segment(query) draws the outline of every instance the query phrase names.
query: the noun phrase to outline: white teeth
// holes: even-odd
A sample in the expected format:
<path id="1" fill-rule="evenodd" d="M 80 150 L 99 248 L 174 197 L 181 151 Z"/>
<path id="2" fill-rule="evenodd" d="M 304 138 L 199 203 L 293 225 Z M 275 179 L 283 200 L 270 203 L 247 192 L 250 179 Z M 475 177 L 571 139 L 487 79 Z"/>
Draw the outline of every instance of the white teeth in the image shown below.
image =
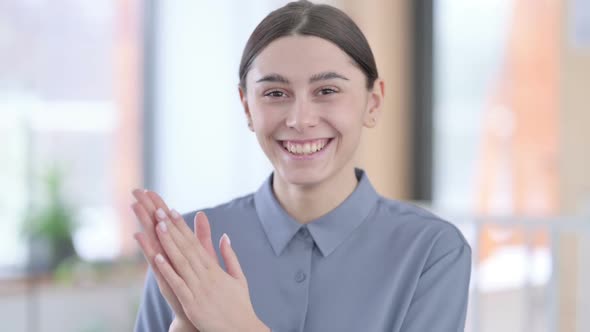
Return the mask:
<path id="1" fill-rule="evenodd" d="M 314 142 L 311 146 L 311 151 L 313 152 L 317 152 L 318 150 L 318 145 L 315 143 Z"/>
<path id="2" fill-rule="evenodd" d="M 283 147 L 293 154 L 309 154 L 314 153 L 323 149 L 328 142 L 327 138 L 318 141 L 310 143 L 300 144 L 295 144 L 287 141 L 283 141 Z"/>

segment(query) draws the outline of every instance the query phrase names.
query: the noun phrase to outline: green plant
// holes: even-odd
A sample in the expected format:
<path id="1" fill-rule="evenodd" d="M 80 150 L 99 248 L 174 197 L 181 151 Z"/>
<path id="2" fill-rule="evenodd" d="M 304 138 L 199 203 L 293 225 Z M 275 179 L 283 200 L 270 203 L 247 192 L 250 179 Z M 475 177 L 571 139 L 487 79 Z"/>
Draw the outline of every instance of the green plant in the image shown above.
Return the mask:
<path id="1" fill-rule="evenodd" d="M 76 255 L 73 243 L 73 235 L 78 225 L 74 219 L 75 212 L 74 208 L 66 203 L 62 195 L 64 177 L 63 173 L 58 167 L 54 165 L 47 170 L 42 182 L 45 188 L 45 197 L 44 204 L 34 207 L 32 211 L 27 216 L 23 224 L 22 232 L 31 245 L 37 242 L 41 242 L 49 252 L 43 253 L 49 261 L 41 264 L 46 265 L 49 269 L 53 269 L 66 259 Z M 33 262 L 36 257 L 32 257 Z"/>

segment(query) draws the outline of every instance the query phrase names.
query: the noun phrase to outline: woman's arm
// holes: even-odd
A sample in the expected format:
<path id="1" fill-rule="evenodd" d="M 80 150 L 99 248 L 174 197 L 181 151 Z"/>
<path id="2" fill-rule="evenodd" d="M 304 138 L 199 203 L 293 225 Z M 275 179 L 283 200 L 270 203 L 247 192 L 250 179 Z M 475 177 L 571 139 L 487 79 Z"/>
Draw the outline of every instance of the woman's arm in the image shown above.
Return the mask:
<path id="1" fill-rule="evenodd" d="M 410 305 L 401 328 L 399 332 L 422 332 L 426 331 L 453 332 L 464 331 L 467 307 L 471 269 L 471 248 L 466 243 L 433 259 L 431 264 L 425 267 L 419 280 Z"/>
<path id="2" fill-rule="evenodd" d="M 195 327 L 189 322 L 177 320 L 175 319 L 170 326 L 168 332 L 191 332 L 195 331 Z"/>
<path id="3" fill-rule="evenodd" d="M 163 332 L 168 331 L 173 320 L 173 314 L 168 304 L 160 292 L 158 285 L 151 267 L 149 267 L 147 272 L 146 279 L 136 320 L 134 331 L 137 332 L 143 332 L 158 331 Z"/>

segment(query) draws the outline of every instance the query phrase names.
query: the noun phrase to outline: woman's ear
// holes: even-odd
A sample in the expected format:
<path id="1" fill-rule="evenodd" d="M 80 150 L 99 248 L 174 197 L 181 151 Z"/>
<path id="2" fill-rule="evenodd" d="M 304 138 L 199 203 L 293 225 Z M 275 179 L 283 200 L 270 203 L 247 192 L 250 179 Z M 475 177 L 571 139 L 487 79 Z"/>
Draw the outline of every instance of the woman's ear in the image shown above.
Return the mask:
<path id="1" fill-rule="evenodd" d="M 382 106 L 384 97 L 385 85 L 383 79 L 379 78 L 374 82 L 372 90 L 368 92 L 367 107 L 363 117 L 363 123 L 365 127 L 371 128 L 375 127 L 380 116 L 382 111 Z"/>
<path id="2" fill-rule="evenodd" d="M 246 95 L 246 91 L 243 90 L 241 86 L 238 87 L 239 92 L 240 100 L 244 109 L 247 120 L 247 124 L 249 129 L 253 132 L 254 132 L 253 126 L 252 123 L 252 119 L 251 114 L 249 109 Z"/>

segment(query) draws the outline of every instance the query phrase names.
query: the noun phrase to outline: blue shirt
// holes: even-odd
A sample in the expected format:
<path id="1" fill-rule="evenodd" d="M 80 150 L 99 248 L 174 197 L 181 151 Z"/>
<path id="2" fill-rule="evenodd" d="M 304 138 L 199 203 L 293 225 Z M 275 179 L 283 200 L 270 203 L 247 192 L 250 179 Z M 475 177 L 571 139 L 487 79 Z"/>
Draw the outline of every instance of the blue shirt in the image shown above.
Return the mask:
<path id="1" fill-rule="evenodd" d="M 454 225 L 412 204 L 385 198 L 377 193 L 363 170 L 356 168 L 355 173 L 359 181 L 354 191 L 337 208 L 306 225 L 299 223 L 287 214 L 274 195 L 272 187 L 273 173 L 256 192 L 215 207 L 203 210 L 209 218 L 213 238 L 218 239 L 224 232 L 228 234 L 248 281 L 252 304 L 259 318 L 275 332 L 387 331 L 392 332 L 455 332 L 464 330 L 471 268 L 471 249 L 462 234 Z M 152 271 L 148 270 L 145 286 L 136 322 L 135 331 L 167 331 L 173 319 L 173 313 L 160 293 Z M 192 221 L 197 210 L 184 215 L 186 221 Z M 225 268 L 218 248 L 216 248 L 221 264 Z"/>

